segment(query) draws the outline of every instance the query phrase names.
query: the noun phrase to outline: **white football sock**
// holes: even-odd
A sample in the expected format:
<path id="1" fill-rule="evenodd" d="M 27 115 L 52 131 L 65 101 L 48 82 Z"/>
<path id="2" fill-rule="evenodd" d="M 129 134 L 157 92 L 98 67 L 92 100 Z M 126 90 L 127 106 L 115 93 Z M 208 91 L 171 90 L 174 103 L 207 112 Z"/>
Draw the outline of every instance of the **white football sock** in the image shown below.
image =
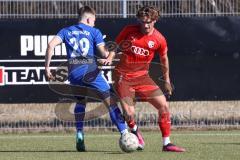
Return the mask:
<path id="1" fill-rule="evenodd" d="M 170 143 L 172 143 L 170 141 L 170 137 L 163 137 L 163 145 L 165 146 Z"/>
<path id="2" fill-rule="evenodd" d="M 133 132 L 137 131 L 137 127 L 138 129 L 137 125 L 133 125 L 135 126 L 132 128 L 132 131 L 135 131 Z"/>

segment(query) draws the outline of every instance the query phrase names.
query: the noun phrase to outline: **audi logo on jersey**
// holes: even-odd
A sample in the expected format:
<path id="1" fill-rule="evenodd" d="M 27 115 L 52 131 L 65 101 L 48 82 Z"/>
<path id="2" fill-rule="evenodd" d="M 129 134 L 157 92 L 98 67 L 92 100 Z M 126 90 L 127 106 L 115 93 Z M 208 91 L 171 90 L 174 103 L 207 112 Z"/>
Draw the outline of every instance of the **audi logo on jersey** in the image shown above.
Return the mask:
<path id="1" fill-rule="evenodd" d="M 135 54 L 136 54 L 143 56 L 149 56 L 149 51 L 143 48 L 135 46 L 131 46 L 131 51 Z"/>

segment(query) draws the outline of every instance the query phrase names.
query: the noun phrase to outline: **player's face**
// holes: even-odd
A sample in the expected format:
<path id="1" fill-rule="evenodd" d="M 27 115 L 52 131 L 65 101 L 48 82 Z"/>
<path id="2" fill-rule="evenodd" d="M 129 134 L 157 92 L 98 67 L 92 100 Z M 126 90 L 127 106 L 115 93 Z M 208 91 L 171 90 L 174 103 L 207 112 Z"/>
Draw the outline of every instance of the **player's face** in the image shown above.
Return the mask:
<path id="1" fill-rule="evenodd" d="M 141 29 L 144 34 L 148 34 L 153 32 L 152 31 L 154 30 L 154 25 L 156 22 L 156 20 L 152 20 L 152 19 L 147 17 L 143 17 L 143 18 L 138 19 L 140 23 Z"/>

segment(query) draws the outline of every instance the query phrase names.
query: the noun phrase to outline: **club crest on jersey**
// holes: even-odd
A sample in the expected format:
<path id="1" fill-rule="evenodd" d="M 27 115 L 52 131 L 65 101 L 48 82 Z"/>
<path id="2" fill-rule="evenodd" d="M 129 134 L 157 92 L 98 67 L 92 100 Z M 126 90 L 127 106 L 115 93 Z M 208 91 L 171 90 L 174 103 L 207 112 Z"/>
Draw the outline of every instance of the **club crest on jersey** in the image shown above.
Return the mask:
<path id="1" fill-rule="evenodd" d="M 153 41 L 149 41 L 148 44 L 149 48 L 153 48 L 154 46 L 154 42 Z"/>
<path id="2" fill-rule="evenodd" d="M 131 36 L 131 40 L 134 41 L 137 39 L 133 36 Z"/>

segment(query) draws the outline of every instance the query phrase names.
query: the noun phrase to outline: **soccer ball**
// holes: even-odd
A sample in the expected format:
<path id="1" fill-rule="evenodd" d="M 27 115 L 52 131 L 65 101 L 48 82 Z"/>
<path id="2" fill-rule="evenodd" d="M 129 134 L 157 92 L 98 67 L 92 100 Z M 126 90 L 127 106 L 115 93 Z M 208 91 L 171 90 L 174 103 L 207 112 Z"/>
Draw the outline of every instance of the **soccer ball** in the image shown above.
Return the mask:
<path id="1" fill-rule="evenodd" d="M 132 133 L 126 133 L 122 135 L 119 140 L 119 145 L 122 151 L 127 152 L 127 153 L 135 151 L 138 147 L 139 144 L 137 136 Z"/>

